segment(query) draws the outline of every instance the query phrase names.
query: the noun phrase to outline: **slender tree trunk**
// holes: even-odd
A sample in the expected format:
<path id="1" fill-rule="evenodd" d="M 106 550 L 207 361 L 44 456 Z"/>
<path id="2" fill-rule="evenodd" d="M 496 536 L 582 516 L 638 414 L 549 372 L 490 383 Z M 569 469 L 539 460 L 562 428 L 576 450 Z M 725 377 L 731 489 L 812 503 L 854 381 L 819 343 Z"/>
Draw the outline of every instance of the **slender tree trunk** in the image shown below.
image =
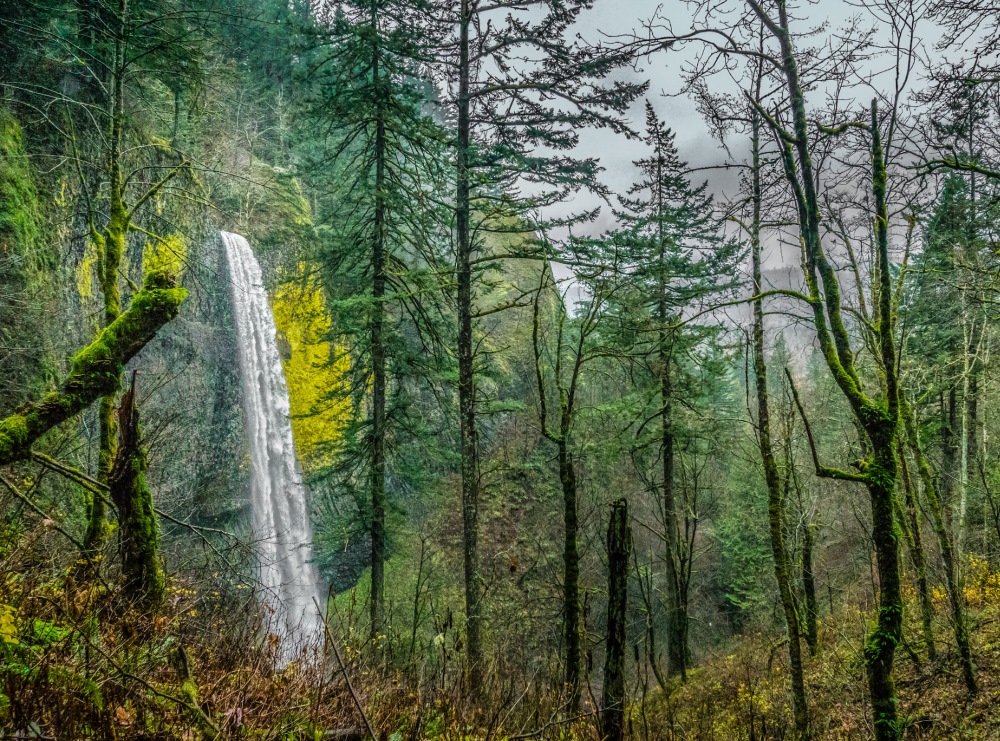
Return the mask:
<path id="1" fill-rule="evenodd" d="M 654 560 L 651 552 L 649 561 L 650 567 L 644 576 L 636 561 L 636 570 L 639 577 L 640 594 L 642 598 L 645 617 L 647 660 L 652 669 L 655 678 L 660 689 L 666 691 L 668 687 L 667 677 L 661 670 L 656 641 L 656 628 L 654 618 L 652 573 Z"/>
<path id="2" fill-rule="evenodd" d="M 909 535 L 911 559 L 915 572 L 918 597 L 920 605 L 922 634 L 926 648 L 928 660 L 933 662 L 936 658 L 936 649 L 932 627 L 933 610 L 927 576 L 926 558 L 923 547 L 919 515 L 908 468 L 904 446 L 900 440 L 898 447 L 901 477 L 903 485 Z"/>
<path id="3" fill-rule="evenodd" d="M 663 156 L 657 151 L 657 215 L 659 248 L 658 283 L 658 320 L 659 324 L 658 353 L 661 398 L 660 403 L 661 440 L 665 558 L 667 589 L 666 638 L 667 642 L 668 674 L 686 680 L 687 649 L 685 635 L 686 612 L 681 597 L 681 582 L 674 482 L 674 437 L 672 419 L 672 389 L 670 337 L 667 327 L 668 316 L 667 293 L 670 278 L 667 274 L 666 239 L 664 232 L 664 212 L 662 172 Z"/>
<path id="4" fill-rule="evenodd" d="M 665 555 L 667 586 L 667 641 L 668 675 L 681 677 L 686 682 L 686 647 L 684 639 L 684 612 L 682 603 L 678 555 L 678 533 L 674 481 L 674 465 L 675 451 L 672 421 L 670 360 L 668 352 L 664 346 L 667 342 L 666 337 L 661 337 L 660 361 L 661 365 L 661 451 L 662 461 Z"/>
<path id="5" fill-rule="evenodd" d="M 176 147 L 178 143 L 178 139 L 181 113 L 181 93 L 179 87 L 172 91 L 173 97 L 173 113 L 172 130 L 170 143 L 171 147 Z"/>
<path id="6" fill-rule="evenodd" d="M 580 605 L 579 587 L 580 569 L 578 547 L 578 508 L 576 480 L 573 457 L 568 448 L 568 430 L 563 422 L 563 433 L 559 443 L 558 462 L 564 502 L 564 602 L 563 625 L 566 650 L 566 683 L 569 688 L 569 712 L 574 712 L 579 706 L 581 692 L 580 673 L 581 664 Z"/>
<path id="7" fill-rule="evenodd" d="M 971 312 L 966 296 L 966 291 L 962 289 L 963 345 L 963 357 L 961 422 L 959 439 L 958 502 L 958 518 L 955 528 L 955 556 L 960 569 L 965 539 L 969 490 L 969 473 L 974 454 L 969 451 L 975 450 L 975 425 L 972 421 L 972 416 L 977 413 L 972 383 L 975 363 L 976 349 L 975 345 L 976 325 L 976 318 L 968 316 Z"/>
<path id="8" fill-rule="evenodd" d="M 911 450 L 914 456 L 937 538 L 943 561 L 955 640 L 958 647 L 963 669 L 963 678 L 970 694 L 975 694 L 979 691 L 972 660 L 963 597 L 950 536 L 944 515 L 944 509 L 935 487 L 934 478 L 919 441 L 915 421 L 912 416 L 908 403 L 904 410 L 904 421 Z"/>
<path id="9" fill-rule="evenodd" d="M 761 217 L 760 142 L 759 136 L 760 124 L 758 113 L 754 112 L 752 122 L 752 179 L 753 222 L 751 229 L 751 246 L 753 281 L 753 295 L 758 297 L 753 302 L 753 321 L 752 340 L 758 412 L 758 440 L 768 493 L 768 507 L 769 527 L 772 555 L 788 635 L 789 661 L 796 731 L 800 739 L 808 739 L 810 735 L 808 709 L 806 698 L 801 648 L 799 619 L 796 611 L 787 551 L 784 538 L 785 530 L 782 487 L 777 463 L 772 446 L 764 343 L 765 339 L 762 300 L 759 296 L 762 290 L 760 229 Z"/>
<path id="10" fill-rule="evenodd" d="M 956 429 L 958 424 L 958 401 L 956 389 L 953 387 L 948 390 L 947 401 L 947 407 L 942 407 L 942 447 L 941 470 L 938 478 L 939 484 L 938 489 L 943 507 L 947 511 L 955 504 L 956 478 L 959 454 L 959 448 Z"/>
<path id="11" fill-rule="evenodd" d="M 542 266 L 541 278 L 533 305 L 532 328 L 532 343 L 539 404 L 539 422 L 542 436 L 557 445 L 558 472 L 563 496 L 564 536 L 563 560 L 564 564 L 562 625 L 565 648 L 565 666 L 564 679 L 569 692 L 567 708 L 570 713 L 576 712 L 579 706 L 581 691 L 581 609 L 579 589 L 580 568 L 578 544 L 579 531 L 577 486 L 574 459 L 570 446 L 570 436 L 578 375 L 583 362 L 583 333 L 580 338 L 571 381 L 568 388 L 564 384 L 561 376 L 565 311 L 560 317 L 555 369 L 555 379 L 559 397 L 559 426 L 557 431 L 550 430 L 548 425 L 547 394 L 540 342 L 540 319 L 541 297 L 549 275 L 549 265 Z"/>
<path id="12" fill-rule="evenodd" d="M 385 102 L 380 83 L 380 58 L 377 7 L 372 1 L 371 14 L 373 44 L 372 55 L 372 73 L 377 93 L 374 152 L 375 158 L 375 195 L 373 237 L 371 263 L 373 279 L 372 290 L 372 311 L 370 333 L 373 385 L 372 389 L 371 492 L 371 585 L 370 596 L 371 640 L 376 642 L 382 628 L 384 599 L 384 566 L 386 550 L 385 511 L 386 354 L 383 339 L 383 331 L 385 310 L 384 304 L 386 285 L 386 192 L 385 177 L 386 161 Z"/>
<path id="13" fill-rule="evenodd" d="M 878 270 L 878 299 L 879 351 L 885 371 L 885 407 L 869 402 L 860 404 L 856 415 L 864 427 L 872 449 L 872 457 L 864 466 L 872 512 L 872 533 L 879 573 L 879 610 L 876 625 L 866 642 L 865 653 L 877 740 L 894 741 L 901 736 L 895 687 L 892 673 L 896 647 L 902 637 L 903 605 L 897 530 L 894 515 L 895 488 L 898 475 L 896 455 L 899 425 L 899 396 L 894 326 L 893 296 L 888 248 L 887 175 L 876 102 L 871 103 L 872 171 L 872 189 L 875 205 L 875 227 Z"/>
<path id="14" fill-rule="evenodd" d="M 472 320 L 473 307 L 472 288 L 472 258 L 469 156 L 470 152 L 470 72 L 469 39 L 471 18 L 469 0 L 461 0 L 461 15 L 459 21 L 459 88 L 458 93 L 456 170 L 457 190 L 456 203 L 458 348 L 461 470 L 467 661 L 471 686 L 477 688 L 481 685 L 482 669 L 481 618 L 481 592 L 478 545 L 478 510 L 479 488 L 478 446 L 476 422 Z"/>
<path id="15" fill-rule="evenodd" d="M 968 425 L 967 436 L 967 477 L 971 479 L 978 471 L 980 427 L 979 420 L 979 381 L 980 365 L 977 351 L 970 363 L 970 374 L 967 404 Z"/>
<path id="16" fill-rule="evenodd" d="M 625 731 L 626 699 L 625 675 L 628 569 L 631 547 L 631 533 L 629 525 L 627 499 L 621 498 L 612 503 L 607 538 L 608 564 L 608 601 L 607 634 L 602 703 L 602 734 L 606 741 L 622 741 Z"/>
<path id="17" fill-rule="evenodd" d="M 978 476 L 980 451 L 979 442 L 980 438 L 979 409 L 979 374 L 980 368 L 979 355 L 980 349 L 970 350 L 972 354 L 969 371 L 969 383 L 967 403 L 967 424 L 965 477 L 967 484 Z"/>
<path id="18" fill-rule="evenodd" d="M 813 554 L 815 534 L 817 527 L 815 522 L 806 522 L 803 529 L 802 564 L 802 582 L 805 601 L 805 639 L 812 655 L 816 655 L 818 648 L 818 607 L 816 591 Z"/>

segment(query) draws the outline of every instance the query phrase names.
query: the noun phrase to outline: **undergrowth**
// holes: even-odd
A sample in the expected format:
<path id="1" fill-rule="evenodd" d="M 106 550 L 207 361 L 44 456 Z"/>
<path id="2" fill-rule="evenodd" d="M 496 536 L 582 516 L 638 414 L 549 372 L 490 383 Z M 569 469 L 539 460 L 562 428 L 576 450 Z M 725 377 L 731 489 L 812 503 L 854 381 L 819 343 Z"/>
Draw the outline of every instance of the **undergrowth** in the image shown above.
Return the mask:
<path id="1" fill-rule="evenodd" d="M 486 686 L 468 687 L 462 671 L 461 640 L 451 620 L 438 626 L 437 658 L 388 656 L 385 641 L 371 646 L 356 619 L 365 609 L 349 599 L 332 601 L 326 649 L 306 651 L 282 667 L 280 640 L 268 631 L 268 615 L 252 585 L 217 570 L 170 581 L 164 608 L 152 618 L 128 609 L 111 573 L 95 585 L 76 584 L 71 550 L 48 521 L 27 532 L 5 534 L 0 565 L 0 724 L 4 737 L 64 739 L 269 739 L 286 741 L 366 738 L 371 728 L 380 741 L 517 741 L 530 738 L 600 740 L 595 699 L 600 695 L 599 672 L 590 670 L 581 708 L 569 709 L 554 671 L 527 674 L 507 652 L 494 652 Z M 637 740 L 759 741 L 793 738 L 783 639 L 755 632 L 741 637 L 691 670 L 688 681 L 660 688 L 646 665 L 633 665 L 628 733 Z M 896 677 L 908 739 L 1000 739 L 996 706 L 1000 690 L 1000 577 L 985 561 L 970 559 L 966 566 L 966 596 L 972 609 L 974 648 L 982 690 L 975 698 L 965 697 L 943 605 L 938 605 L 938 660 L 927 662 L 913 610 L 907 612 L 906 643 L 897 654 Z M 872 732 L 861 653 L 869 611 L 865 604 L 840 605 L 821 623 L 819 651 L 806 662 L 812 732 L 817 739 L 868 739 Z"/>

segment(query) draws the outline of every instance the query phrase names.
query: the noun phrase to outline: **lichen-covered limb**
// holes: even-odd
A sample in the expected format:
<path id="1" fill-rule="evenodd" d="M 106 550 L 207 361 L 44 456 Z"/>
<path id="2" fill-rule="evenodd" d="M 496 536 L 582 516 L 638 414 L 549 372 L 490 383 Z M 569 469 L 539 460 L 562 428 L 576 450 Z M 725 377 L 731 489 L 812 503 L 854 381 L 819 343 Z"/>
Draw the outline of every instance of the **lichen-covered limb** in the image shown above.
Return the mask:
<path id="1" fill-rule="evenodd" d="M 30 403 L 0 422 L 0 466 L 30 457 L 33 443 L 50 429 L 81 412 L 98 399 L 116 390 L 122 367 L 152 339 L 160 328 L 177 315 L 181 303 L 187 294 L 183 288 L 175 287 L 173 279 L 161 273 L 148 275 L 142 290 L 135 294 L 128 309 L 73 358 L 70 371 L 60 388 L 38 401 Z"/>

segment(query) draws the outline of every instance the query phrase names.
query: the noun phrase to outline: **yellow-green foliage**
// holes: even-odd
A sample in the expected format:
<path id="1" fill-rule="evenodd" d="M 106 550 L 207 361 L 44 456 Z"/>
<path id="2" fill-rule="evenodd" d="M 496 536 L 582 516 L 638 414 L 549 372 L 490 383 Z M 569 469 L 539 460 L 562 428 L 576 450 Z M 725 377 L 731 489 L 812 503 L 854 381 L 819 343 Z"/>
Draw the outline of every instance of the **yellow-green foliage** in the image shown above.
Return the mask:
<path id="1" fill-rule="evenodd" d="M 93 297 L 93 289 L 94 269 L 97 262 L 98 254 L 97 246 L 89 238 L 85 242 L 85 252 L 77 269 L 76 278 L 77 288 L 79 296 L 83 299 L 89 299 Z"/>
<path id="2" fill-rule="evenodd" d="M 0 604 L 0 641 L 9 645 L 18 645 L 17 635 L 18 631 L 16 621 L 16 609 L 10 605 Z"/>
<path id="3" fill-rule="evenodd" d="M 299 266 L 298 274 L 283 281 L 272 297 L 272 305 L 290 398 L 293 431 L 300 462 L 306 470 L 317 470 L 330 464 L 350 413 L 350 402 L 337 392 L 345 386 L 349 362 L 346 356 L 337 353 L 328 338 L 332 326 L 321 287 L 315 278 L 309 276 L 305 266 Z"/>
<path id="4" fill-rule="evenodd" d="M 179 282 L 187 256 L 187 242 L 181 235 L 171 234 L 163 238 L 149 240 L 144 247 L 143 254 L 144 272 L 149 273 L 158 272 L 171 276 Z"/>

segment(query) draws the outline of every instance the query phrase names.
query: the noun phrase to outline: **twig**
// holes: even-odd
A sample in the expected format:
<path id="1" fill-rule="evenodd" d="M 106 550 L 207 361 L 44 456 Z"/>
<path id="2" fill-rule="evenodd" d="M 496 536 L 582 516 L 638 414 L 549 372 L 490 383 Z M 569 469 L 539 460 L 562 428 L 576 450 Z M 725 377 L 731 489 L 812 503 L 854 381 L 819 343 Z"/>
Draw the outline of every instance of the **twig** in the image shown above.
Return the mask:
<path id="1" fill-rule="evenodd" d="M 323 620 L 324 633 L 332 648 L 345 678 L 348 689 L 357 708 L 373 741 L 377 741 L 377 737 L 366 713 L 354 689 L 348 672 L 344 663 L 341 658 L 335 641 L 330 632 L 326 619 Z M 313 600 L 318 612 L 324 614 L 320 607 L 317 599 L 313 596 Z M 331 596 L 332 594 L 332 584 L 331 586 Z"/>
<path id="2" fill-rule="evenodd" d="M 555 726 L 568 724 L 587 717 L 595 715 L 596 711 L 589 712 L 580 714 L 563 719 L 557 720 L 552 720 L 531 732 L 508 737 L 510 741 L 517 741 L 520 739 L 524 739 L 536 737 L 540 735 L 549 728 Z"/>
<path id="3" fill-rule="evenodd" d="M 58 473 L 98 495 L 102 495 L 110 491 L 109 486 L 100 482 L 81 471 L 65 464 L 43 453 L 32 450 L 32 458 L 47 468 Z"/>
<path id="4" fill-rule="evenodd" d="M 158 508 L 154 508 L 155 514 L 164 519 L 179 526 L 189 529 L 201 538 L 205 545 L 214 552 L 217 557 L 223 561 L 233 574 L 240 574 L 237 568 L 215 544 L 210 541 L 204 532 L 210 532 L 220 534 L 235 541 L 241 547 L 249 549 L 249 546 L 241 541 L 237 536 L 220 529 L 208 527 L 198 526 L 176 519 Z"/>
<path id="5" fill-rule="evenodd" d="M 864 483 L 868 483 L 868 477 L 861 473 L 858 474 L 840 469 L 823 466 L 820 462 L 812 429 L 800 400 L 796 386 L 790 372 L 786 366 L 785 373 L 791 388 L 793 398 L 804 425 L 816 473 L 819 477 Z"/>
<path id="6" fill-rule="evenodd" d="M 78 541 L 75 537 L 62 527 L 47 513 L 26 495 L 19 491 L 15 485 L 0 473 L 0 480 L 11 493 L 30 508 L 37 514 L 43 518 L 43 521 L 52 523 L 52 527 L 73 543 L 79 550 L 84 551 L 85 549 L 82 543 Z"/>

